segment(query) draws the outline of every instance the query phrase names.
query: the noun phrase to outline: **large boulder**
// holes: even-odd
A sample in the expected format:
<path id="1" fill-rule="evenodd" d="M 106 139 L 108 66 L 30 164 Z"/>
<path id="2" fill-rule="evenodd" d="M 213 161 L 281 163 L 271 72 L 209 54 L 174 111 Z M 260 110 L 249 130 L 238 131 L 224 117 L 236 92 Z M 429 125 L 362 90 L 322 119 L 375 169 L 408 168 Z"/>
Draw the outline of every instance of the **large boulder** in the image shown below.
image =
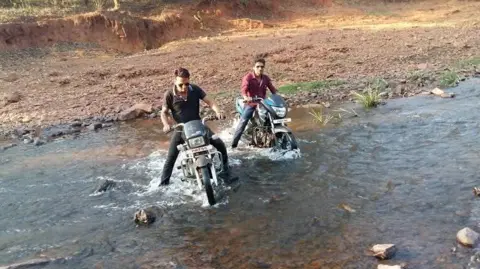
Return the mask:
<path id="1" fill-rule="evenodd" d="M 148 104 L 139 103 L 123 111 L 119 114 L 119 120 L 123 121 L 130 120 L 143 116 L 146 113 L 150 114 L 153 110 L 152 105 Z"/>

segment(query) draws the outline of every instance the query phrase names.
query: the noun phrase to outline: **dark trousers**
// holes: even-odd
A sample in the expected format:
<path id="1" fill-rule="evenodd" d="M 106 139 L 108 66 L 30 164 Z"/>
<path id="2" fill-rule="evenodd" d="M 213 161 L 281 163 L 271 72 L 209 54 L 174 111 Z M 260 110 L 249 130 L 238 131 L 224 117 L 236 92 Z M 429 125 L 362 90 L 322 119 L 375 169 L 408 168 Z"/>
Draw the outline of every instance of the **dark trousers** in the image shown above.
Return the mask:
<path id="1" fill-rule="evenodd" d="M 174 132 L 171 138 L 170 145 L 166 160 L 163 169 L 161 177 L 161 181 L 160 185 L 168 185 L 177 158 L 179 154 L 177 147 L 179 145 L 185 143 L 182 136 L 182 132 Z M 228 159 L 227 150 L 225 145 L 223 141 L 218 137 L 214 139 L 211 137 L 215 134 L 207 127 L 206 127 L 209 134 L 210 140 L 211 145 L 215 147 L 222 155 L 224 167 L 224 169 L 228 169 Z"/>
<path id="2" fill-rule="evenodd" d="M 245 105 L 245 107 L 235 131 L 232 143 L 232 147 L 236 147 L 250 119 L 252 118 L 256 108 L 255 106 Z"/>

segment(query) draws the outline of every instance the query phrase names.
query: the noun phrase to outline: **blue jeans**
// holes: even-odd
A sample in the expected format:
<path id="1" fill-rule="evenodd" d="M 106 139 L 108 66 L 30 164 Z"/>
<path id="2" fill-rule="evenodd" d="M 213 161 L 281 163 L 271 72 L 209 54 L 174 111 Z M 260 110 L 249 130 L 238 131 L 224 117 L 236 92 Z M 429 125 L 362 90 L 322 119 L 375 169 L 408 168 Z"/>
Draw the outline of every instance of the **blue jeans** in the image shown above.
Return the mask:
<path id="1" fill-rule="evenodd" d="M 245 107 L 240 119 L 240 120 L 236 128 L 232 143 L 233 148 L 237 147 L 239 141 L 250 119 L 252 118 L 256 108 L 255 106 L 245 105 Z"/>

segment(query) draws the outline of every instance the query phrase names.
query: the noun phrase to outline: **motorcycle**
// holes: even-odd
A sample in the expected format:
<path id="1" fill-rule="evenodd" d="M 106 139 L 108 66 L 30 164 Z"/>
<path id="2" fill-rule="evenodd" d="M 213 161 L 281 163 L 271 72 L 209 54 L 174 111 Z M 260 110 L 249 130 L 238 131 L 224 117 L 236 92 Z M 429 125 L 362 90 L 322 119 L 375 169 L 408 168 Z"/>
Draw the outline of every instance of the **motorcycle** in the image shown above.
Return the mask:
<path id="1" fill-rule="evenodd" d="M 222 154 L 214 147 L 210 143 L 210 133 L 205 127 L 205 122 L 213 118 L 207 117 L 200 120 L 195 120 L 184 123 L 175 124 L 172 129 L 176 131 L 182 127 L 182 137 L 186 143 L 176 146 L 179 151 L 180 165 L 176 169 L 181 169 L 185 178 L 190 179 L 195 179 L 199 188 L 205 190 L 209 204 L 213 206 L 216 202 L 214 190 L 214 185 L 219 187 L 217 175 L 224 171 Z"/>
<path id="2" fill-rule="evenodd" d="M 276 94 L 272 94 L 269 98 L 264 99 L 259 97 L 253 97 L 251 100 L 258 103 L 253 116 L 247 125 L 244 135 L 251 146 L 263 148 L 269 148 L 287 150 L 294 150 L 298 148 L 296 139 L 291 129 L 285 124 L 291 122 L 291 118 L 286 118 L 288 110 L 287 106 L 282 97 Z M 237 98 L 236 103 L 236 108 L 238 119 L 242 115 L 246 101 L 242 98 Z"/>

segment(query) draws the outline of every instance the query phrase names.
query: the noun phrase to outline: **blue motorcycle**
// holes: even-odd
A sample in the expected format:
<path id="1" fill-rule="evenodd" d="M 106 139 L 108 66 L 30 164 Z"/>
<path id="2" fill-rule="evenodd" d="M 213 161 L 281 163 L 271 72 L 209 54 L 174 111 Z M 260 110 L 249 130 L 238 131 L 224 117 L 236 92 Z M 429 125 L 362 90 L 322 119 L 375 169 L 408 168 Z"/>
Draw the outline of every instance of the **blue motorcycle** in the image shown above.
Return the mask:
<path id="1" fill-rule="evenodd" d="M 257 102 L 258 104 L 254 113 L 246 128 L 242 137 L 248 141 L 251 146 L 262 148 L 269 148 L 287 150 L 294 150 L 298 148 L 296 139 L 291 129 L 285 124 L 291 122 L 291 118 L 286 118 L 288 110 L 286 103 L 280 95 L 272 94 L 271 96 L 265 99 L 258 97 L 253 97 L 252 101 Z M 241 116 L 243 112 L 246 101 L 242 98 L 237 98 L 235 103 L 236 107 L 237 117 Z"/>

